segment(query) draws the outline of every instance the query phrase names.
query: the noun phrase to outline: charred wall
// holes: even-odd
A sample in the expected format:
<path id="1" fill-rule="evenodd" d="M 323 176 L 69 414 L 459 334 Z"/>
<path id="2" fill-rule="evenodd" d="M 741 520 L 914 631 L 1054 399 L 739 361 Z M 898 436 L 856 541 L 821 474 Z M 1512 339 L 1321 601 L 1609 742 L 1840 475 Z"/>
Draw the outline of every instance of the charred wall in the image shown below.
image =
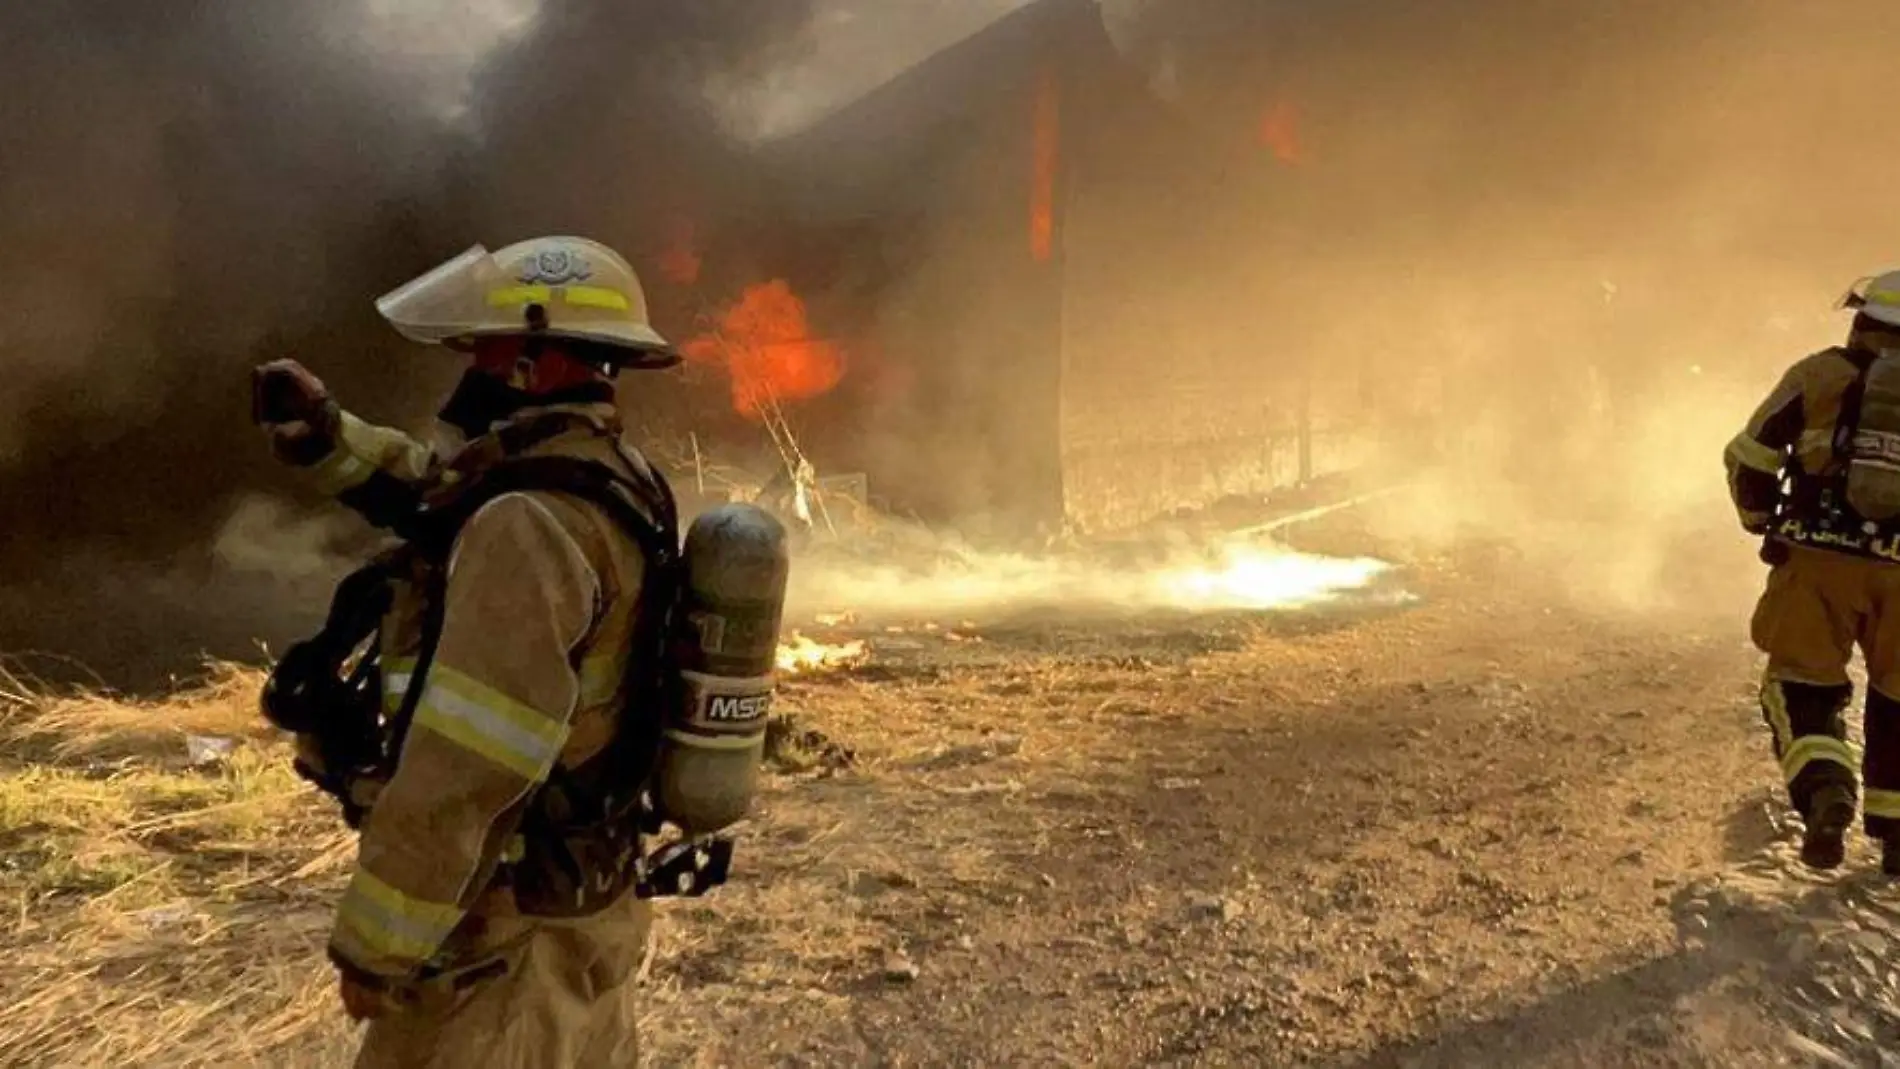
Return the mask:
<path id="1" fill-rule="evenodd" d="M 1095 5 L 1079 0 L 1043 0 L 951 50 L 778 150 L 781 178 L 797 187 L 788 215 L 807 221 L 796 237 L 805 277 L 864 276 L 821 299 L 831 322 L 861 324 L 853 373 L 839 393 L 805 412 L 834 462 L 866 470 L 877 492 L 901 509 L 980 530 L 1045 532 L 1066 518 L 1092 529 L 1124 526 L 1231 494 L 1257 494 L 1301 477 L 1301 426 L 1320 425 L 1306 458 L 1315 474 L 1356 460 L 1359 365 L 1317 360 L 1272 332 L 1275 306 L 1302 300 L 1232 255 L 1237 233 L 1248 246 L 1290 245 L 1285 222 L 1272 211 L 1280 180 L 1244 128 L 1224 140 L 1154 96 L 1141 73 L 1117 54 Z M 821 237 L 850 229 L 859 240 L 836 244 Z"/>
<path id="2" fill-rule="evenodd" d="M 1068 78 L 1077 43 L 1078 12 L 1101 28 L 1092 4 L 1060 0 L 1032 6 L 930 60 L 814 128 L 771 149 L 767 158 L 785 193 L 777 206 L 793 224 L 784 238 L 783 262 L 795 277 L 835 279 L 814 301 L 814 314 L 849 331 L 852 368 L 836 395 L 811 404 L 800 413 L 831 466 L 860 469 L 870 476 L 873 494 L 890 507 L 985 536 L 1011 538 L 1053 532 L 1062 517 L 1060 453 L 1060 343 L 1063 275 L 1052 236 L 1038 253 L 1031 236 L 1037 166 L 1038 111 L 1048 80 Z"/>

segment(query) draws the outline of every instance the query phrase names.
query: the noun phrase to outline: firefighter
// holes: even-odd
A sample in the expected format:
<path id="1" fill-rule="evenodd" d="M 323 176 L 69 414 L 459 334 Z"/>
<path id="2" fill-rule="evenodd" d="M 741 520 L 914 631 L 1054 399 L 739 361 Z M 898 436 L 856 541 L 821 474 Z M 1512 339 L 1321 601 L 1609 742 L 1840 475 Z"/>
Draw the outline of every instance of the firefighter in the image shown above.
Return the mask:
<path id="1" fill-rule="evenodd" d="M 386 713 L 408 701 L 406 734 L 385 780 L 350 785 L 364 804 L 358 859 L 328 942 L 347 1014 L 367 1021 L 358 1066 L 616 1066 L 636 1063 L 631 982 L 647 948 L 651 907 L 629 889 L 624 857 L 609 861 L 543 841 L 550 806 L 579 806 L 588 774 L 617 737 L 620 704 L 640 673 L 633 636 L 651 623 L 641 592 L 654 559 L 602 510 L 570 495 L 523 489 L 490 496 L 459 525 L 448 554 L 392 555 L 393 580 L 377 638 Z M 573 457 L 598 462 L 649 494 L 631 499 L 657 530 L 675 531 L 670 491 L 637 451 L 623 441 L 613 392 L 616 371 L 675 365 L 673 348 L 649 326 L 640 281 L 622 256 L 591 240 L 557 237 L 522 242 L 491 254 L 478 247 L 379 300 L 383 316 L 406 338 L 465 352 L 471 365 L 440 412 L 433 446 L 342 412 L 318 379 L 292 360 L 266 365 L 255 374 L 262 422 L 277 454 L 373 522 L 399 532 L 419 506 L 478 491 L 485 472 L 513 457 Z M 526 887 L 570 888 L 581 909 L 552 894 L 532 901 Z"/>
<path id="2" fill-rule="evenodd" d="M 1859 791 L 1866 833 L 1882 844 L 1882 870 L 1900 877 L 1900 270 L 1856 284 L 1841 303 L 1856 313 L 1845 344 L 1813 354 L 1792 366 L 1724 452 L 1731 496 L 1745 530 L 1763 538 L 1763 562 L 1773 565 L 1750 626 L 1754 643 L 1768 656 L 1760 701 L 1792 803 L 1804 819 L 1803 861 L 1817 870 L 1841 865 Z M 1864 715 L 1864 757 L 1858 759 L 1847 740 L 1845 714 L 1853 694 L 1847 668 L 1856 645 L 1864 656 L 1869 682 Z"/>

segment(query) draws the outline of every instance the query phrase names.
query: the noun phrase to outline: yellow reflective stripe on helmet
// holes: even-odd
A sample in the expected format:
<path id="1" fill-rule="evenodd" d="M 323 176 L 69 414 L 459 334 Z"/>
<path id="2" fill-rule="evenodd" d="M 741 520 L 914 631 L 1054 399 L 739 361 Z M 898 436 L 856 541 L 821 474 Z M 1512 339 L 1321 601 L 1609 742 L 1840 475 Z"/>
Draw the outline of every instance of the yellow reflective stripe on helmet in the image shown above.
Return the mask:
<path id="1" fill-rule="evenodd" d="M 347 956 L 383 957 L 420 962 L 432 956 L 460 921 L 465 912 L 454 905 L 412 898 L 359 866 L 339 906 L 337 932 L 346 945 L 339 947 Z"/>
<path id="2" fill-rule="evenodd" d="M 1900 290 L 1888 289 L 1877 289 L 1871 288 L 1863 295 L 1866 302 L 1887 305 L 1900 305 Z"/>
<path id="3" fill-rule="evenodd" d="M 561 295 L 563 302 L 571 306 L 606 309 L 617 311 L 629 311 L 631 306 L 628 297 L 620 291 L 605 287 L 587 286 L 568 286 L 562 290 Z"/>
<path id="4" fill-rule="evenodd" d="M 1785 695 L 1778 681 L 1765 673 L 1761 690 L 1764 712 L 1774 737 L 1776 754 L 1785 754 L 1794 741 L 1791 723 L 1787 710 Z"/>
<path id="5" fill-rule="evenodd" d="M 588 286 L 567 286 L 523 285 L 492 290 L 486 295 L 489 306 L 499 308 L 519 307 L 534 303 L 549 304 L 558 299 L 568 306 L 630 311 L 631 303 L 627 295 L 610 287 Z"/>
<path id="6" fill-rule="evenodd" d="M 569 730 L 568 725 L 448 667 L 439 664 L 432 669 L 424 692 L 417 706 L 414 723 L 519 774 L 533 783 L 544 779 L 564 746 Z"/>
<path id="7" fill-rule="evenodd" d="M 1893 819 L 1900 819 L 1900 791 L 1868 788 L 1864 792 L 1863 807 L 1865 815 Z"/>
<path id="8" fill-rule="evenodd" d="M 1796 740 L 1782 755 L 1781 764 L 1785 779 L 1790 783 L 1810 764 L 1817 761 L 1833 762 L 1851 770 L 1857 763 L 1855 755 L 1846 742 L 1829 736 L 1805 736 Z"/>
<path id="9" fill-rule="evenodd" d="M 1727 446 L 1727 455 L 1742 466 L 1771 475 L 1778 474 L 1782 464 L 1781 452 L 1758 441 L 1745 433 L 1736 436 Z"/>
<path id="10" fill-rule="evenodd" d="M 551 302 L 553 295 L 551 287 L 544 285 L 524 285 L 493 290 L 488 293 L 487 300 L 489 306 L 498 308 L 520 306 L 533 303 L 545 304 Z"/>

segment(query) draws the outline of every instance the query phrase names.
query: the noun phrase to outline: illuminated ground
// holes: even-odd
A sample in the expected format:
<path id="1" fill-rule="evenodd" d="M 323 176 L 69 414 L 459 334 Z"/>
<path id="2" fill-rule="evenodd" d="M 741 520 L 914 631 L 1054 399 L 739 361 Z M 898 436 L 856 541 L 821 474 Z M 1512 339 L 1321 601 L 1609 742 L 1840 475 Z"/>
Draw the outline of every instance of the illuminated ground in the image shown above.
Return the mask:
<path id="1" fill-rule="evenodd" d="M 652 1065 L 1783 1065 L 1778 1027 L 1722 969 L 1686 957 L 1676 941 L 1683 888 L 1765 848 L 1762 787 L 1771 776 L 1750 695 L 1755 661 L 1728 606 L 1671 618 L 1590 612 L 1542 595 L 1533 573 L 1439 561 L 1405 573 L 1414 604 L 1373 597 L 1297 615 L 1137 616 L 1085 623 L 1037 618 L 964 630 L 806 625 L 814 640 L 866 640 L 868 662 L 790 683 L 782 701 L 796 728 L 742 847 L 736 883 L 702 903 L 670 906 L 641 994 Z M 0 1064 L 340 1064 L 346 1043 L 318 952 L 348 851 L 324 809 L 268 768 L 269 742 L 252 740 L 224 767 L 188 773 L 174 734 L 130 735 L 109 710 L 14 710 L 16 772 L 0 799 L 1 988 L 18 995 L 0 1010 Z M 248 715 L 242 677 L 224 699 L 197 705 L 198 731 L 232 727 Z"/>
<path id="2" fill-rule="evenodd" d="M 1443 574 L 1418 577 L 1424 601 L 1413 609 L 1188 628 L 1130 625 L 1117 636 L 1024 628 L 977 646 L 942 642 L 955 670 L 933 668 L 925 635 L 902 663 L 795 686 L 788 704 L 858 756 L 850 771 L 783 784 L 768 801 L 740 889 L 670 928 L 651 1022 L 661 1063 L 1431 1065 L 1772 1064 L 1768 1031 L 1724 1002 L 1677 1012 L 1718 978 L 1697 974 L 1672 987 L 1675 890 L 1755 849 L 1765 764 L 1750 695 L 1753 657 L 1733 628 L 1633 623 L 1508 596 L 1509 587 Z"/>

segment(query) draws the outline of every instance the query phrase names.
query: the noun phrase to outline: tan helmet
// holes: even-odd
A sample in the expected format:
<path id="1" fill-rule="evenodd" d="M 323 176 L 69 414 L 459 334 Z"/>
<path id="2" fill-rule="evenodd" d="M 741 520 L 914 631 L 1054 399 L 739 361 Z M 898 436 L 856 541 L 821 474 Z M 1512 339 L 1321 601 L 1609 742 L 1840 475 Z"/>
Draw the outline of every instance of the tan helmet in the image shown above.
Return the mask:
<path id="1" fill-rule="evenodd" d="M 1882 323 L 1900 327 L 1900 271 L 1891 271 L 1879 276 L 1858 280 L 1843 299 L 1840 306 Z"/>
<path id="2" fill-rule="evenodd" d="M 670 367 L 680 362 L 676 350 L 649 324 L 647 302 L 637 274 L 625 259 L 606 245 L 578 237 L 541 237 L 510 245 L 492 254 L 478 245 L 376 300 L 378 311 L 405 337 L 420 343 L 464 347 L 475 337 L 535 333 L 580 340 L 615 350 L 615 362 L 625 367 Z"/>

